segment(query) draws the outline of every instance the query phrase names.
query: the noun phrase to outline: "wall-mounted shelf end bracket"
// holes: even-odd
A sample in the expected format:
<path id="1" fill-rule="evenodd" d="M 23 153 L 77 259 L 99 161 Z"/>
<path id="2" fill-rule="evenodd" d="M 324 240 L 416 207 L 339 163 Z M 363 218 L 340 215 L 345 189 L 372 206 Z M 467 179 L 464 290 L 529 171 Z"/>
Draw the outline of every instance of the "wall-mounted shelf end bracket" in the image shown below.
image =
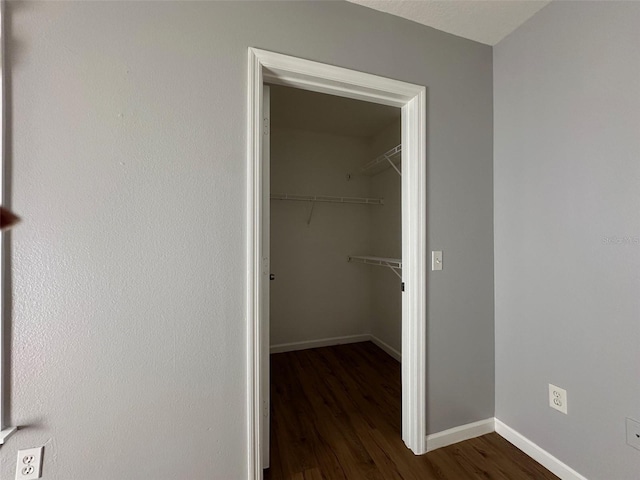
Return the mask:
<path id="1" fill-rule="evenodd" d="M 348 256 L 348 262 L 357 262 L 377 266 L 381 266 L 390 268 L 402 281 L 402 276 L 401 272 L 402 268 L 402 260 L 400 259 L 389 258 L 368 256 Z"/>

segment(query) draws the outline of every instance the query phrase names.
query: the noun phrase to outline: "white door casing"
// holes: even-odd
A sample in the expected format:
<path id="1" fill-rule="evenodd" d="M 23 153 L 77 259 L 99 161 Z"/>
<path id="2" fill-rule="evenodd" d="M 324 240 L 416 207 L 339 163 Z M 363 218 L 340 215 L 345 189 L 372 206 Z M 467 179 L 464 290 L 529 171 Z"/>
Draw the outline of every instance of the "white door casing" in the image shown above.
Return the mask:
<path id="1" fill-rule="evenodd" d="M 261 307 L 262 313 L 262 337 L 261 342 L 262 346 L 261 361 L 261 393 L 262 413 L 260 417 L 262 450 L 262 469 L 269 468 L 270 442 L 270 359 L 270 282 L 271 269 L 270 254 L 270 86 L 263 86 L 262 163 L 263 172 L 262 177 L 262 215 L 263 219 L 262 236 L 262 270 L 261 274 L 263 281 L 262 303 Z"/>
<path id="2" fill-rule="evenodd" d="M 248 480 L 262 480 L 263 455 L 268 449 L 268 429 L 263 422 L 268 380 L 268 307 L 265 315 L 264 301 L 268 301 L 269 270 L 264 268 L 265 230 L 269 235 L 269 167 L 264 155 L 264 147 L 269 138 L 263 135 L 265 112 L 263 86 L 266 82 L 402 108 L 402 255 L 404 291 L 402 298 L 402 439 L 416 455 L 427 452 L 426 383 L 426 287 L 427 265 L 426 230 L 426 87 L 249 47 L 248 58 L 247 250 L 247 426 Z"/>

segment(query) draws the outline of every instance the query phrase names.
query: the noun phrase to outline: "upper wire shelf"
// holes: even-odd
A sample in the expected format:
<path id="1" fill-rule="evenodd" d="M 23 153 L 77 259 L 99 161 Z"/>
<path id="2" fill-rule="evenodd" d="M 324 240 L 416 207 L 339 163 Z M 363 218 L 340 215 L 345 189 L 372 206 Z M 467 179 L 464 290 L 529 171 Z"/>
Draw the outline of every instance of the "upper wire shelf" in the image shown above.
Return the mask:
<path id="1" fill-rule="evenodd" d="M 285 194 L 271 194 L 269 198 L 277 200 L 288 200 L 299 201 L 316 202 L 339 203 L 359 204 L 380 205 L 384 205 L 384 199 L 380 198 L 354 197 L 325 196 L 307 195 Z"/>
<path id="2" fill-rule="evenodd" d="M 375 175 L 391 167 L 401 176 L 401 170 L 397 167 L 400 165 L 401 159 L 402 145 L 400 144 L 384 153 L 378 157 L 362 166 L 360 171 L 364 174 L 369 175 Z"/>

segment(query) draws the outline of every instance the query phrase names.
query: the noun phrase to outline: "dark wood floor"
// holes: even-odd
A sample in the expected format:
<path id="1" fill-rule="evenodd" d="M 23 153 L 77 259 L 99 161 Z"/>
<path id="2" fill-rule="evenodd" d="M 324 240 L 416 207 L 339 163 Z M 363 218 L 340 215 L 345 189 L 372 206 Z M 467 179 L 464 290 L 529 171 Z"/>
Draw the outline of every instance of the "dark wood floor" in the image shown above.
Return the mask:
<path id="1" fill-rule="evenodd" d="M 405 447 L 400 435 L 401 421 L 400 401 L 401 395 L 400 364 L 370 342 L 271 355 L 272 394 L 271 467 L 265 474 L 265 479 L 274 480 L 288 479 L 305 480 L 411 479 L 432 480 L 496 479 L 505 480 L 558 478 L 495 433 L 440 449 L 421 456 L 415 456 Z"/>

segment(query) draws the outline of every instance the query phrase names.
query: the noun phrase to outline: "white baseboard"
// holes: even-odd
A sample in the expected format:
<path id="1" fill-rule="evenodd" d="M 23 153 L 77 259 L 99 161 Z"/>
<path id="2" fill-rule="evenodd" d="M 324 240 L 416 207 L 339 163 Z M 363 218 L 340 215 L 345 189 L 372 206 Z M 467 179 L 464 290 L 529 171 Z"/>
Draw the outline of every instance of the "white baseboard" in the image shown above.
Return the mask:
<path id="1" fill-rule="evenodd" d="M 588 480 L 586 478 L 542 448 L 496 418 L 490 418 L 435 433 L 427 436 L 427 452 L 431 451 L 490 433 L 494 431 L 511 443 L 527 455 L 542 465 L 563 480 Z M 401 362 L 401 353 L 371 334 L 362 334 L 317 340 L 276 345 L 271 346 L 270 353 L 277 353 L 314 348 L 360 342 L 371 341 L 395 359 Z"/>
<path id="2" fill-rule="evenodd" d="M 400 362 L 402 357 L 401 353 L 375 336 L 370 334 L 360 334 L 354 335 L 313 340 L 272 345 L 270 348 L 270 354 L 302 350 L 316 348 L 362 342 L 368 341 L 372 342 L 396 360 Z"/>
<path id="3" fill-rule="evenodd" d="M 361 334 L 355 335 L 328 338 L 316 340 L 280 344 L 270 346 L 270 354 L 302 350 L 330 346 L 369 341 L 371 340 L 371 335 L 367 334 Z"/>
<path id="4" fill-rule="evenodd" d="M 494 418 L 487 419 L 467 424 L 436 433 L 427 436 L 427 452 L 428 452 L 460 442 L 484 435 L 495 431 L 495 423 Z"/>
<path id="5" fill-rule="evenodd" d="M 427 436 L 427 452 L 431 451 L 490 433 L 495 432 L 504 438 L 527 455 L 542 465 L 563 480 L 588 480 L 586 478 L 515 430 L 505 424 L 497 418 L 490 418 L 435 433 Z M 360 342 L 371 341 L 395 359 L 401 362 L 401 353 L 371 334 L 363 334 L 276 345 L 271 346 L 270 353 L 277 353 L 314 348 Z"/>
<path id="6" fill-rule="evenodd" d="M 388 354 L 399 362 L 402 362 L 402 356 L 400 352 L 389 345 L 374 335 L 370 335 L 369 338 L 372 342 Z"/>
<path id="7" fill-rule="evenodd" d="M 496 418 L 495 421 L 495 431 L 504 438 L 526 454 L 548 469 L 563 480 L 587 480 L 586 478 L 558 459 L 519 433 Z"/>

